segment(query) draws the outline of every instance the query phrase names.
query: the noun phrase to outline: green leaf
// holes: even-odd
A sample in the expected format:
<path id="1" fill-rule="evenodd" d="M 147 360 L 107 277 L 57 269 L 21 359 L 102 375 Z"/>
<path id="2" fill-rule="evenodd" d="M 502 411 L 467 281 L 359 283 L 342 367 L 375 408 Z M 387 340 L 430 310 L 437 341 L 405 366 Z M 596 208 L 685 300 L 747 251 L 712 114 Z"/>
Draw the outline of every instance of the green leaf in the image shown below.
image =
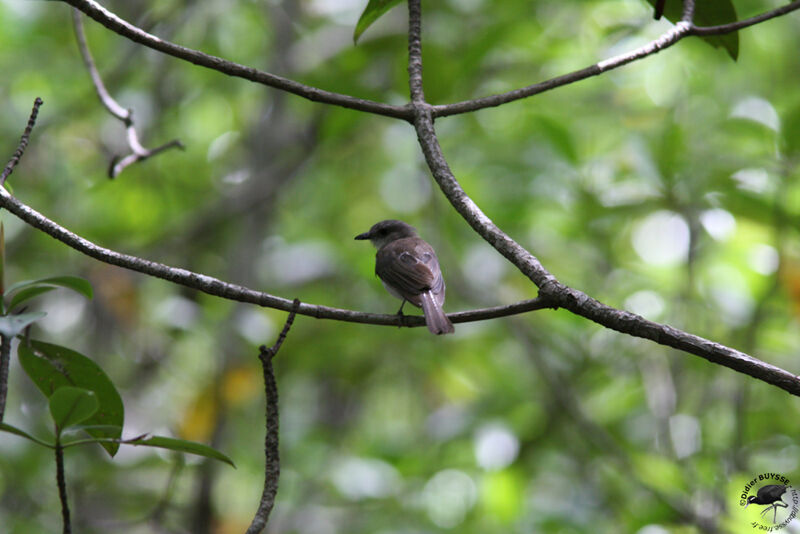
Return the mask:
<path id="1" fill-rule="evenodd" d="M 390 9 L 401 2 L 401 0 L 369 0 L 368 4 L 362 13 L 356 25 L 353 36 L 354 43 L 357 43 L 359 38 L 367 28 Z"/>
<path id="2" fill-rule="evenodd" d="M 12 299 L 8 306 L 9 311 L 13 310 L 18 305 L 39 295 L 56 289 L 56 286 L 42 285 L 37 285 L 28 287 L 17 292 Z"/>
<path id="3" fill-rule="evenodd" d="M 103 428 L 86 429 L 87 433 L 94 437 L 120 438 L 124 419 L 124 410 L 121 398 L 114 385 L 102 369 L 90 359 L 81 354 L 61 346 L 32 340 L 29 347 L 24 341 L 18 345 L 18 356 L 23 369 L 41 391 L 49 398 L 61 387 L 72 386 L 90 390 L 96 394 L 99 407 L 97 412 L 84 422 L 88 425 L 110 425 L 115 429 Z M 119 445 L 113 442 L 105 442 L 101 444 L 112 457 L 117 452 Z"/>
<path id="4" fill-rule="evenodd" d="M 7 289 L 4 294 L 6 296 L 14 292 L 28 287 L 45 285 L 62 287 L 70 289 L 84 296 L 88 299 L 92 299 L 93 295 L 93 291 L 90 283 L 86 280 L 82 278 L 74 276 L 59 276 L 32 280 L 22 281 L 14 284 Z"/>
<path id="5" fill-rule="evenodd" d="M 45 316 L 47 312 L 30 312 L 21 314 L 0 316 L 0 334 L 1 334 L 10 338 L 19 334 L 29 325 Z"/>
<path id="6" fill-rule="evenodd" d="M 235 467 L 234 463 L 229 457 L 213 448 L 199 443 L 178 439 L 159 436 L 125 441 L 122 443 L 138 446 L 146 446 L 155 447 L 177 451 L 201 456 L 218 460 Z"/>
<path id="7" fill-rule="evenodd" d="M 731 0 L 703 0 L 696 3 L 694 22 L 695 26 L 713 26 L 732 23 L 738 20 L 734 5 Z M 714 47 L 723 47 L 734 61 L 738 58 L 739 48 L 739 41 L 738 32 L 732 32 L 728 34 L 716 36 L 703 36 L 702 39 Z M 666 0 L 664 12 L 664 17 L 674 23 L 681 19 L 684 4 L 681 0 Z M 649 4 L 655 7 L 657 0 L 647 0 Z"/>
<path id="8" fill-rule="evenodd" d="M 0 431 L 4 431 L 24 438 L 34 442 L 41 445 L 51 448 L 55 448 L 55 445 L 44 441 L 37 438 L 18 428 L 11 425 L 7 423 L 0 423 Z"/>
<path id="9" fill-rule="evenodd" d="M 56 390 L 49 400 L 49 407 L 59 435 L 63 429 L 72 425 L 78 424 L 87 420 L 98 411 L 99 405 L 96 394 L 92 391 L 86 389 L 68 386 L 64 386 Z"/>

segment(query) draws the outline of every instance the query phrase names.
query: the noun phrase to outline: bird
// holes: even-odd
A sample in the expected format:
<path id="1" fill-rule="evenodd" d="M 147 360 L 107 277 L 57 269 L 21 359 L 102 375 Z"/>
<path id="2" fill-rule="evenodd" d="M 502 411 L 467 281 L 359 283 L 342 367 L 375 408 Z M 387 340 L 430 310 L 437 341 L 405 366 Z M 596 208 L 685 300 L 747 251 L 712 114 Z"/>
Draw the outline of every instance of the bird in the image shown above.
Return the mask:
<path id="1" fill-rule="evenodd" d="M 430 332 L 437 335 L 453 333 L 455 328 L 442 309 L 445 298 L 445 284 L 436 254 L 432 246 L 419 237 L 415 228 L 402 221 L 390 219 L 377 222 L 367 231 L 356 236 L 355 240 L 370 240 L 377 249 L 375 272 L 388 292 L 403 301 L 397 314 L 401 315 L 405 301 L 423 309 L 426 324 Z"/>
<path id="2" fill-rule="evenodd" d="M 773 517 L 773 523 L 776 523 L 777 509 L 779 507 L 789 508 L 787 503 L 783 502 L 782 497 L 788 486 L 784 485 L 766 485 L 758 489 L 757 494 L 747 498 L 747 503 L 744 508 L 748 508 L 749 504 L 770 505 L 761 512 L 762 518 L 771 508 L 774 512 Z"/>

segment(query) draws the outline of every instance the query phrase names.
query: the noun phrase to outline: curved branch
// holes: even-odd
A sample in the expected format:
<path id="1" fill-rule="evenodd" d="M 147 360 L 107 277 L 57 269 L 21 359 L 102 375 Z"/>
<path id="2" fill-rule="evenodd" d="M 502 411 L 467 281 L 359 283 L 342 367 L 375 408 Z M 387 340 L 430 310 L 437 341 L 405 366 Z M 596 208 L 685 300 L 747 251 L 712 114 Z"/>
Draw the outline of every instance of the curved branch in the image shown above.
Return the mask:
<path id="1" fill-rule="evenodd" d="M 800 397 L 800 377 L 731 348 L 663 324 L 652 322 L 632 313 L 610 307 L 577 290 L 561 284 L 552 274 L 543 267 L 537 258 L 497 227 L 464 192 L 452 173 L 444 157 L 433 127 L 433 120 L 429 107 L 419 106 L 415 126 L 426 160 L 438 185 L 455 209 L 470 225 L 473 229 L 539 287 L 540 298 L 599 324 L 622 333 L 651 340 L 659 344 L 672 347 L 730 368 L 781 388 Z"/>
<path id="2" fill-rule="evenodd" d="M 104 107 L 116 118 L 126 123 L 130 120 L 130 111 L 119 104 L 110 94 L 104 84 L 89 49 L 80 12 L 77 8 L 72 9 L 73 24 L 80 53 L 92 80 L 96 93 Z"/>
<path id="3" fill-rule="evenodd" d="M 687 36 L 702 36 L 726 34 L 788 13 L 800 9 L 800 0 L 796 0 L 788 4 L 757 16 L 730 24 L 708 27 L 697 27 L 687 22 L 693 14 L 694 2 L 684 4 L 683 19 L 658 38 L 639 48 L 607 59 L 590 66 L 525 87 L 503 93 L 450 104 L 432 106 L 433 117 L 437 118 L 475 111 L 500 105 L 525 98 L 598 75 L 606 71 L 615 69 L 636 60 L 652 55 L 673 45 Z"/>
<path id="4" fill-rule="evenodd" d="M 289 92 L 315 102 L 320 102 L 375 114 L 408 120 L 411 116 L 410 110 L 405 106 L 398 106 L 380 103 L 324 90 L 230 61 L 173 43 L 159 38 L 131 24 L 105 8 L 93 0 L 62 0 L 116 33 L 133 41 L 176 58 L 232 76 L 238 77 Z"/>
<path id="5" fill-rule="evenodd" d="M 800 1 L 796 0 L 785 5 L 753 17 L 732 23 L 717 26 L 699 27 L 693 27 L 691 31 L 691 35 L 701 36 L 720 35 L 729 33 L 787 14 L 800 8 Z"/>
<path id="6" fill-rule="evenodd" d="M 99 246 L 59 225 L 12 196 L 5 188 L 0 187 L 0 207 L 4 208 L 25 222 L 78 251 L 97 260 L 162 279 L 221 298 L 288 311 L 293 309 L 293 301 L 198 273 L 133 256 Z M 366 324 L 405 327 L 425 326 L 424 318 L 420 316 L 377 314 L 303 303 L 297 309 L 298 314 L 324 319 Z M 453 323 L 460 323 L 478 321 L 523 313 L 546 308 L 552 308 L 553 304 L 546 298 L 541 297 L 508 305 L 447 314 Z"/>
<path id="7" fill-rule="evenodd" d="M 539 289 L 540 298 L 610 329 L 636 337 L 652 340 L 659 344 L 672 347 L 730 368 L 781 388 L 796 396 L 800 396 L 800 377 L 736 350 L 664 324 L 655 323 L 632 313 L 608 306 L 577 290 L 560 283 L 539 261 L 536 257 L 520 245 L 493 223 L 464 191 L 453 174 L 444 156 L 434 128 L 432 107 L 423 102 L 414 102 L 415 115 L 414 124 L 420 145 L 433 176 L 446 198 L 471 227 L 533 282 Z M 410 47 L 409 72 L 422 79 L 421 47 Z M 419 16 L 419 10 L 410 9 L 409 27 L 413 28 L 420 23 L 412 18 Z M 689 30 L 690 25 L 680 21 L 673 31 L 680 35 Z M 420 0 L 409 0 L 410 4 L 419 4 Z"/>
<path id="8" fill-rule="evenodd" d="M 118 119 L 126 126 L 128 145 L 132 153 L 124 157 L 113 157 L 108 174 L 112 179 L 119 175 L 125 168 L 137 162 L 146 160 L 170 148 L 184 149 L 183 143 L 176 139 L 153 149 L 147 149 L 140 143 L 134 123 L 132 109 L 127 109 L 120 105 L 109 93 L 103 82 L 89 49 L 83 25 L 81 12 L 74 7 L 72 11 L 74 28 L 79 49 L 85 65 L 88 70 L 97 94 L 101 102 L 111 115 Z"/>

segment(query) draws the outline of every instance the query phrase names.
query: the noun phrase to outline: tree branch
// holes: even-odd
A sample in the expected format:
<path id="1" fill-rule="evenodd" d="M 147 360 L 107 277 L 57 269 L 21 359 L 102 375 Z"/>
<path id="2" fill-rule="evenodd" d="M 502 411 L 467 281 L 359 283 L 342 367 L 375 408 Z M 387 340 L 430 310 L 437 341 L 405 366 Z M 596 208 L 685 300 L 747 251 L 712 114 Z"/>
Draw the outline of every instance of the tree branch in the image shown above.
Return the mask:
<path id="1" fill-rule="evenodd" d="M 449 116 L 497 106 L 525 98 L 586 79 L 654 54 L 673 45 L 685 37 L 690 35 L 699 36 L 718 35 L 732 32 L 788 13 L 800 9 L 800 0 L 795 0 L 789 4 L 748 19 L 734 23 L 710 27 L 697 27 L 687 22 L 693 13 L 694 2 L 684 3 L 683 19 L 658 38 L 639 48 L 607 59 L 590 66 L 522 88 L 507 92 L 450 104 L 432 106 L 434 118 Z"/>
<path id="2" fill-rule="evenodd" d="M 135 42 L 179 59 L 229 75 L 242 78 L 291 93 L 315 102 L 319 102 L 385 116 L 409 120 L 411 115 L 408 107 L 385 104 L 324 90 L 230 61 L 173 43 L 159 38 L 131 24 L 105 8 L 93 0 L 62 0 L 66 3 L 78 9 L 112 31 Z"/>
<path id="3" fill-rule="evenodd" d="M 258 509 L 248 529 L 246 534 L 259 534 L 267 524 L 277 494 L 280 471 L 279 450 L 279 425 L 278 394 L 272 361 L 280 349 L 293 323 L 300 304 L 299 299 L 294 299 L 292 309 L 278 338 L 272 347 L 261 346 L 259 356 L 262 365 L 265 385 L 266 411 L 265 468 L 265 479 L 264 486 Z"/>
<path id="4" fill-rule="evenodd" d="M 16 199 L 5 189 L 0 186 L 0 207 L 4 208 L 25 222 L 78 251 L 97 260 L 158 278 L 225 299 L 288 311 L 292 310 L 293 302 L 287 299 L 226 282 L 210 276 L 125 254 L 99 246 L 59 225 Z M 369 313 L 317 305 L 302 303 L 296 313 L 321 319 L 328 319 L 355 323 L 405 327 L 419 327 L 425 325 L 423 316 Z M 514 304 L 447 314 L 453 323 L 460 323 L 478 321 L 518 314 L 541 309 L 554 307 L 553 303 L 545 298 L 539 298 L 521 301 Z"/>
<path id="5" fill-rule="evenodd" d="M 417 118 L 415 126 L 427 162 L 438 185 L 455 209 L 470 225 L 473 229 L 539 287 L 539 296 L 549 303 L 619 332 L 646 339 L 690 353 L 777 386 L 800 397 L 800 377 L 731 348 L 669 326 L 650 321 L 632 313 L 608 306 L 592 298 L 580 291 L 561 284 L 553 275 L 542 266 L 539 260 L 496 226 L 465 193 L 453 175 L 443 155 L 434 130 L 430 111 L 424 107 L 417 108 Z"/>
<path id="6" fill-rule="evenodd" d="M 433 176 L 445 196 L 455 209 L 477 233 L 512 263 L 539 288 L 539 296 L 546 301 L 599 324 L 619 332 L 646 339 L 687 352 L 777 386 L 800 397 L 800 377 L 733 349 L 666 325 L 649 321 L 635 314 L 608 306 L 575 289 L 563 285 L 540 263 L 538 259 L 495 225 L 463 190 L 453 174 L 443 154 L 434 129 L 432 109 L 423 102 L 414 102 L 415 117 L 413 121 L 421 148 Z M 409 56 L 409 73 L 413 69 L 421 75 L 422 69 L 421 58 Z M 691 25 L 680 21 L 673 30 L 676 35 L 681 35 L 689 29 Z M 415 22 L 410 20 L 410 35 Z"/>

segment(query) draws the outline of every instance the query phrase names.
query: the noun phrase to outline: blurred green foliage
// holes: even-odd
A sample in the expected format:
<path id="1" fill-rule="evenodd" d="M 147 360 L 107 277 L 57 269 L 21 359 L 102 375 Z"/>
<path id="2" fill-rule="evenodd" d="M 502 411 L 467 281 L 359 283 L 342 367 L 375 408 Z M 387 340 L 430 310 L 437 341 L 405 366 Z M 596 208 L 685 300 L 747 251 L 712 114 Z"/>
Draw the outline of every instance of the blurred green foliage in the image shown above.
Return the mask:
<path id="1" fill-rule="evenodd" d="M 680 505 L 725 531 L 748 532 L 761 509 L 739 507 L 740 488 L 761 471 L 800 477 L 798 434 L 799 400 L 773 387 L 683 353 L 605 330 L 565 311 L 539 311 L 519 317 L 456 326 L 456 335 L 441 339 L 426 332 L 298 318 L 275 363 L 280 394 L 282 471 L 278 500 L 267 531 L 314 533 L 507 532 L 703 532 L 679 511 Z M 161 56 L 86 20 L 88 42 L 110 92 L 135 114 L 142 142 L 151 147 L 178 137 L 187 147 L 130 167 L 112 182 L 104 176 L 112 155 L 125 153 L 124 128 L 100 107 L 74 42 L 67 5 L 7 0 L 0 4 L 1 138 L 10 157 L 36 95 L 45 101 L 27 153 L 10 180 L 15 196 L 96 244 L 307 302 L 390 314 L 398 306 L 373 276 L 374 250 L 352 237 L 390 216 L 411 222 L 436 247 L 448 285 L 448 312 L 535 297 L 536 289 L 471 231 L 438 193 L 422 161 L 413 130 L 405 123 L 310 102 Z M 465 190 L 501 228 L 534 253 L 560 280 L 608 303 L 751 353 L 766 361 L 797 373 L 800 306 L 800 95 L 800 18 L 792 14 L 740 32 L 738 61 L 694 38 L 615 71 L 522 101 L 436 121 L 444 152 Z M 31 310 L 49 312 L 36 326 L 37 336 L 93 356 L 121 391 L 126 407 L 125 438 L 150 431 L 207 443 L 231 455 L 237 470 L 124 447 L 113 461 L 92 448 L 76 448 L 67 458 L 67 478 L 78 532 L 242 532 L 256 508 L 263 479 L 263 393 L 257 346 L 273 342 L 287 314 L 223 301 L 89 260 L 2 212 L 7 234 L 7 281 L 74 273 L 91 281 L 96 297 L 90 303 L 61 289 L 41 295 Z M 352 33 L 365 2 L 311 0 L 212 2 L 104 2 L 112 11 L 163 38 L 334 91 L 395 103 L 407 102 L 405 11 L 397 7 L 375 22 L 353 47 Z M 644 0 L 522 1 L 450 0 L 424 3 L 425 96 L 434 104 L 458 101 L 535 83 L 640 46 L 669 28 Z M 8 532 L 52 532 L 60 529 L 51 454 L 11 435 L 0 433 L 0 522 Z M 41 436 L 48 405 L 13 360 L 6 422 Z M 740 19 L 777 5 L 764 0 L 734 0 Z"/>

